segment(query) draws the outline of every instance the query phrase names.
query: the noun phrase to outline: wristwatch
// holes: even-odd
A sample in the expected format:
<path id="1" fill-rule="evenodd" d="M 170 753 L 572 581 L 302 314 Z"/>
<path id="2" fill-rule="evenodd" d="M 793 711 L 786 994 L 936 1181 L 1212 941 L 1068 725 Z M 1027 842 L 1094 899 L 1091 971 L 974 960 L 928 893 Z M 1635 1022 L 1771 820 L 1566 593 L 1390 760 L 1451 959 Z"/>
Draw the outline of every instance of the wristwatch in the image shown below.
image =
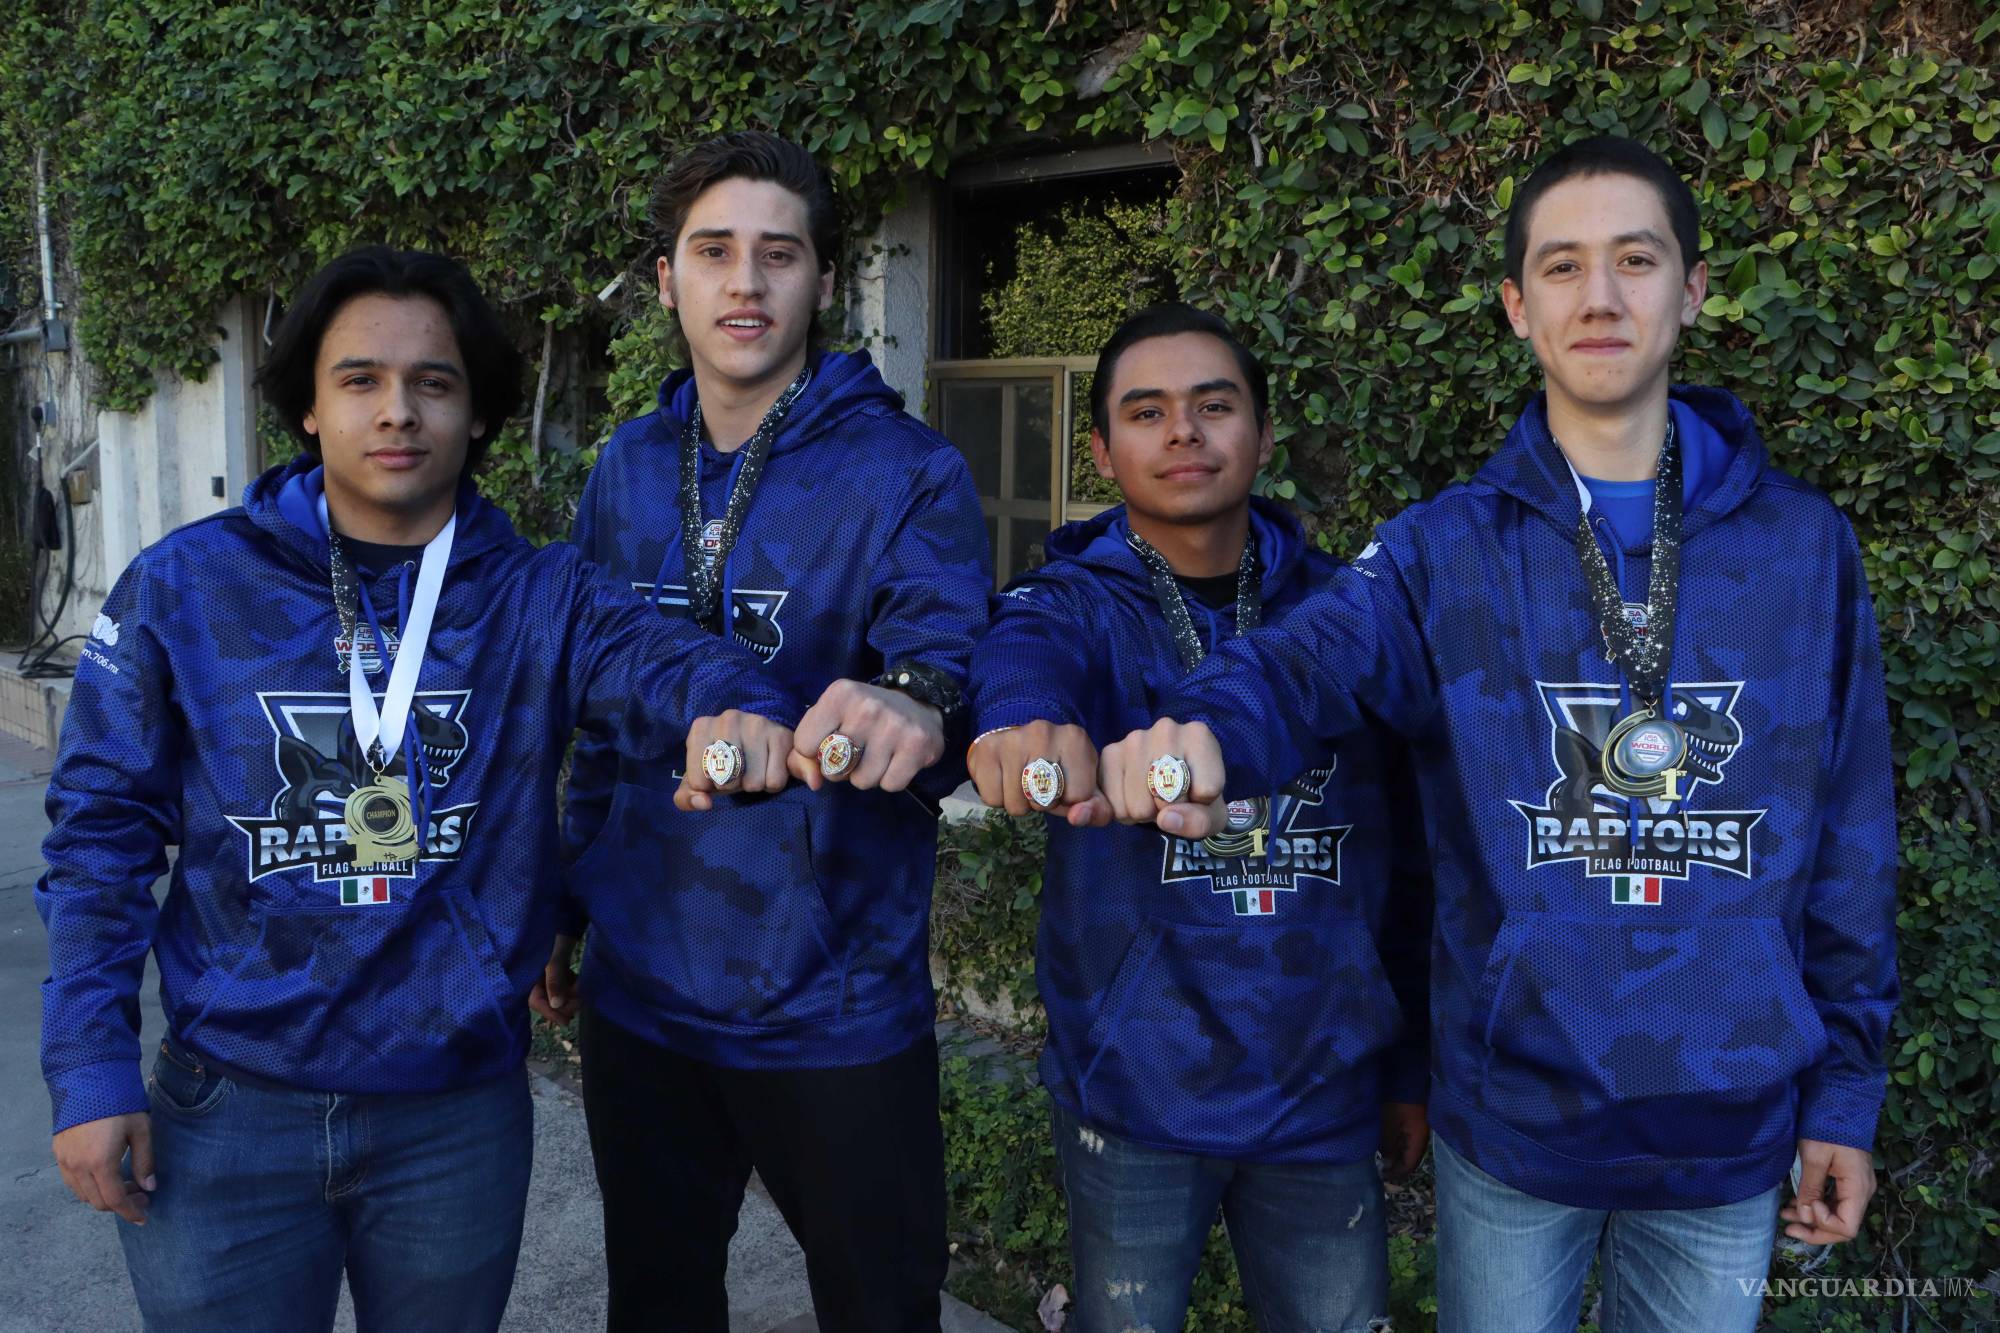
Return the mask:
<path id="1" fill-rule="evenodd" d="M 919 702 L 936 708 L 947 726 L 954 722 L 965 709 L 963 692 L 948 674 L 934 667 L 915 661 L 906 661 L 892 665 L 870 683 L 877 687 L 898 691 Z"/>

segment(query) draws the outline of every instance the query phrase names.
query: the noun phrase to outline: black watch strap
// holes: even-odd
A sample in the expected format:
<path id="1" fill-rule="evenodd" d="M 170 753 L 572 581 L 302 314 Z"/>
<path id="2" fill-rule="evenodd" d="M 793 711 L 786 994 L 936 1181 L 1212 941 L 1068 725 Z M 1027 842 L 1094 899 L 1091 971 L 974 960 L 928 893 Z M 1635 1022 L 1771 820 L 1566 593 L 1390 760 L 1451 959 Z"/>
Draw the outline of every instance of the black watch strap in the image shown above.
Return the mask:
<path id="1" fill-rule="evenodd" d="M 963 692 L 950 676 L 937 668 L 916 661 L 907 661 L 892 665 L 870 683 L 875 686 L 898 691 L 921 703 L 937 708 L 948 725 L 964 710 Z"/>

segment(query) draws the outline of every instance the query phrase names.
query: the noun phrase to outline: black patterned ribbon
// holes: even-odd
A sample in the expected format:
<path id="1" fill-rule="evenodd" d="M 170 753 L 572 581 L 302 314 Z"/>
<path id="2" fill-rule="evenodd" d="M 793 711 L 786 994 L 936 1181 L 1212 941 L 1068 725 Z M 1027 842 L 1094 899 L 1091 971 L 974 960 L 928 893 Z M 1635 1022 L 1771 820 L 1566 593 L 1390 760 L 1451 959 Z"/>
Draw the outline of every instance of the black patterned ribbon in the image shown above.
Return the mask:
<path id="1" fill-rule="evenodd" d="M 1681 467 L 1674 425 L 1670 417 L 1658 464 L 1653 507 L 1653 543 L 1644 628 L 1636 627 L 1626 614 L 1623 596 L 1606 557 L 1592 533 L 1588 510 L 1580 515 L 1574 542 L 1606 645 L 1606 657 L 1621 670 L 1644 708 L 1658 708 L 1669 674 L 1673 649 L 1683 505 Z"/>
<path id="2" fill-rule="evenodd" d="M 1148 569 L 1157 603 L 1170 628 L 1178 654 L 1186 670 L 1191 670 L 1205 658 L 1207 651 L 1196 629 L 1173 570 L 1164 557 L 1138 533 L 1128 530 L 1128 543 Z M 1246 536 L 1238 571 L 1236 614 L 1238 633 L 1247 633 L 1261 623 L 1262 604 L 1254 536 Z"/>
<path id="3" fill-rule="evenodd" d="M 329 525 L 327 532 L 331 582 L 340 629 L 348 644 L 350 653 L 358 651 L 359 607 L 359 576 L 341 538 Z M 377 644 L 377 653 L 386 653 L 385 646 Z M 346 676 L 346 664 L 341 662 L 342 676 Z"/>
<path id="4" fill-rule="evenodd" d="M 741 446 L 742 459 L 722 517 L 717 549 L 711 557 L 704 554 L 701 545 L 706 521 L 702 506 L 700 479 L 700 455 L 704 418 L 698 401 L 693 408 L 681 439 L 680 480 L 684 556 L 691 616 L 698 625 L 719 634 L 725 631 L 720 604 L 720 574 L 739 536 L 752 497 L 759 481 L 773 440 L 786 415 L 809 383 L 812 371 L 807 366 L 770 406 L 750 439 Z"/>

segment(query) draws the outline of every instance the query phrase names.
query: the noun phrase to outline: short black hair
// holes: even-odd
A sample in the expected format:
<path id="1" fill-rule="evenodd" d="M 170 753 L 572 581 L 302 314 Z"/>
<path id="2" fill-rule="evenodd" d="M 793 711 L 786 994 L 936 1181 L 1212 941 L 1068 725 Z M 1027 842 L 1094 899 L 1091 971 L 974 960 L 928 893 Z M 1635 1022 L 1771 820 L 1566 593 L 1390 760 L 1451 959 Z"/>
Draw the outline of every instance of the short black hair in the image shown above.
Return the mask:
<path id="1" fill-rule="evenodd" d="M 521 405 L 523 362 L 518 349 L 465 267 L 453 259 L 431 252 L 398 250 L 382 244 L 352 249 L 320 269 L 304 285 L 287 308 L 255 381 L 282 423 L 312 457 L 320 457 L 320 441 L 302 424 L 314 401 L 316 361 L 326 329 L 346 303 L 365 295 L 429 298 L 447 313 L 465 365 L 473 415 L 484 423 L 484 433 L 471 439 L 464 470 L 470 472 L 484 456 L 487 446 Z"/>
<path id="2" fill-rule="evenodd" d="M 1092 426 L 1107 437 L 1110 418 L 1109 396 L 1118 361 L 1131 346 L 1148 339 L 1192 333 L 1203 334 L 1219 339 L 1233 354 L 1254 406 L 1257 424 L 1261 429 L 1268 416 L 1268 375 L 1262 363 L 1219 316 L 1178 301 L 1157 303 L 1131 315 L 1115 329 L 1100 350 L 1091 388 Z"/>
<path id="3" fill-rule="evenodd" d="M 1651 185 L 1660 197 L 1687 272 L 1701 259 L 1699 211 L 1691 188 L 1667 160 L 1637 140 L 1615 135 L 1603 135 L 1570 142 L 1542 161 L 1513 196 L 1507 218 L 1505 237 L 1506 276 L 1518 285 L 1522 281 L 1532 213 L 1542 194 L 1566 180 L 1606 175 L 1627 175 Z"/>

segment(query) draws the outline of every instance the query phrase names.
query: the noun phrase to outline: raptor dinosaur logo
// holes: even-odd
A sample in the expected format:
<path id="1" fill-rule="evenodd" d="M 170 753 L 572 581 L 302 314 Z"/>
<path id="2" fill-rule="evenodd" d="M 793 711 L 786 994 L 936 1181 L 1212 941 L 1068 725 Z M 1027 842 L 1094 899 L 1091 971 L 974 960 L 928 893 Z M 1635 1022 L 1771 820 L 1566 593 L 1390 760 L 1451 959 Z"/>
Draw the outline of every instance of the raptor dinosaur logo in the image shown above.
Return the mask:
<path id="1" fill-rule="evenodd" d="M 1557 773 L 1541 803 L 1510 801 L 1529 824 L 1528 868 L 1581 859 L 1587 876 L 1614 878 L 1614 901 L 1659 904 L 1659 879 L 1686 879 L 1690 865 L 1705 865 L 1747 878 L 1752 874 L 1751 833 L 1768 811 L 1696 809 L 1703 787 L 1719 783 L 1745 737 L 1734 715 L 1743 682 L 1674 683 L 1667 714 L 1687 735 L 1686 799 L 1676 802 L 1654 799 L 1630 802 L 1603 784 L 1602 744 L 1626 707 L 1617 684 L 1536 682 L 1551 728 L 1551 753 Z"/>
<path id="2" fill-rule="evenodd" d="M 784 644 L 784 633 L 778 619 L 780 611 L 789 596 L 789 590 L 767 590 L 735 588 L 731 590 L 731 637 L 767 663 L 776 657 Z M 631 585 L 635 591 L 671 614 L 686 616 L 689 605 L 689 593 L 685 584 L 656 585 L 648 582 L 635 582 Z"/>
<path id="3" fill-rule="evenodd" d="M 273 761 L 280 785 L 265 815 L 229 815 L 230 822 L 247 836 L 250 880 L 309 865 L 316 881 L 346 881 L 358 875 L 347 843 L 346 798 L 373 777 L 356 740 L 347 692 L 270 692 L 257 695 L 274 732 Z M 421 746 L 434 800 L 416 859 L 382 864 L 365 872 L 368 877 L 411 878 L 419 861 L 455 861 L 465 845 L 479 803 L 448 804 L 452 776 L 471 743 L 463 721 L 471 691 L 418 692 L 410 713 L 411 736 L 386 771 L 393 776 L 407 776 L 411 745 Z"/>
<path id="4" fill-rule="evenodd" d="M 1323 792 L 1335 769 L 1331 766 L 1310 771 L 1285 787 L 1269 804 L 1267 820 L 1264 802 L 1231 802 L 1228 829 L 1200 842 L 1161 834 L 1165 846 L 1162 883 L 1207 879 L 1214 894 L 1229 895 L 1236 916 L 1267 916 L 1277 912 L 1277 894 L 1296 892 L 1300 879 L 1315 878 L 1336 886 L 1340 883 L 1340 847 L 1353 826 L 1324 824 Z"/>

